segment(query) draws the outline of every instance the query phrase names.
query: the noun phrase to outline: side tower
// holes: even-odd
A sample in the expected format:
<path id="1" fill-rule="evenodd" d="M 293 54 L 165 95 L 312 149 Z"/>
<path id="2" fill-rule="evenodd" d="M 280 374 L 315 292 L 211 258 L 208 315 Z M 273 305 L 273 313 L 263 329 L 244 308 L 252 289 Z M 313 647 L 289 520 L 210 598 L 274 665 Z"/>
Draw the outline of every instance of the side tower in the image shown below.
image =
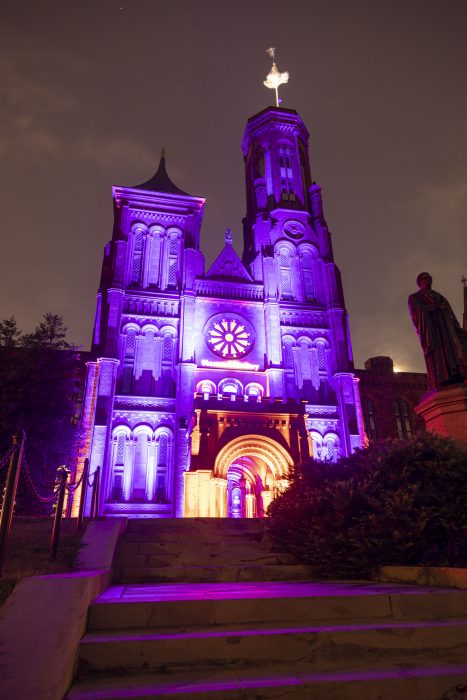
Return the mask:
<path id="1" fill-rule="evenodd" d="M 357 382 L 353 374 L 352 352 L 340 272 L 334 261 L 330 234 L 324 217 L 320 186 L 312 180 L 308 151 L 309 133 L 296 111 L 270 106 L 248 120 L 242 144 L 246 175 L 247 212 L 244 222 L 244 249 L 243 260 L 254 280 L 264 285 L 264 306 L 267 361 L 271 369 L 271 381 L 275 395 L 306 404 L 307 426 L 312 441 L 314 458 L 334 461 L 338 456 L 347 455 L 362 444 L 363 432 Z"/>
<path id="2" fill-rule="evenodd" d="M 88 448 L 92 471 L 100 465 L 102 478 L 100 513 L 109 514 L 176 516 L 183 513 L 183 473 L 189 467 L 188 427 L 193 397 L 190 363 L 182 361 L 183 338 L 190 334 L 190 320 L 193 316 L 195 276 L 203 274 L 204 259 L 198 247 L 205 199 L 188 195 L 173 184 L 167 175 L 163 153 L 157 173 L 148 181 L 135 187 L 113 187 L 114 225 L 112 239 L 105 248 L 95 321 L 92 348 L 97 361 L 89 363 L 84 410 L 88 431 Z M 187 415 L 187 397 L 191 405 Z"/>

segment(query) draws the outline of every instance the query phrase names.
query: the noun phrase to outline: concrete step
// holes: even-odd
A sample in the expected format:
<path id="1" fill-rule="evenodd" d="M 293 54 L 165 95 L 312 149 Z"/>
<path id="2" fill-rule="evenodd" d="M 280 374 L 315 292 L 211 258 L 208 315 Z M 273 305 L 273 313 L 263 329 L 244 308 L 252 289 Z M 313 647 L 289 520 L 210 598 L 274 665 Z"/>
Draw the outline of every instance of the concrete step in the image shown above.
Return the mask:
<path id="1" fill-rule="evenodd" d="M 384 622 L 392 620 L 427 620 L 464 618 L 467 613 L 467 591 L 447 589 L 429 589 L 412 586 L 357 582 L 307 582 L 179 583 L 144 585 L 113 585 L 93 602 L 89 609 L 88 630 L 109 630 L 147 627 L 152 628 L 158 627 L 189 626 L 198 627 L 210 625 L 262 625 L 266 626 L 283 625 L 287 626 L 361 622 Z"/>
<path id="2" fill-rule="evenodd" d="M 180 544 L 191 543 L 204 543 L 221 544 L 227 542 L 233 543 L 238 542 L 264 543 L 271 547 L 273 543 L 268 534 L 261 530 L 256 531 L 240 530 L 223 531 L 219 530 L 183 530 L 178 528 L 172 531 L 152 529 L 146 530 L 128 530 L 122 538 L 123 541 L 132 542 L 155 542 Z"/>
<path id="3" fill-rule="evenodd" d="M 171 530 L 175 528 L 182 530 L 186 528 L 191 529 L 196 529 L 209 528 L 207 529 L 219 528 L 223 530 L 236 529 L 260 530 L 265 528 L 264 519 L 260 518 L 135 518 L 129 520 L 128 527 L 132 529 L 137 530 L 142 528 L 155 527 L 159 529 L 167 529 Z"/>
<path id="4" fill-rule="evenodd" d="M 118 554 L 145 554 L 149 555 L 156 554 L 169 554 L 180 555 L 184 553 L 204 555 L 213 553 L 228 556 L 247 553 L 253 554 L 260 553 L 281 553 L 279 549 L 270 542 L 266 541 L 256 542 L 246 541 L 242 538 L 234 540 L 213 542 L 212 540 L 197 541 L 182 539 L 177 543 L 162 541 L 131 541 L 123 537 L 118 544 Z"/>
<path id="5" fill-rule="evenodd" d="M 313 573 L 311 568 L 303 565 L 293 564 L 259 565 L 255 564 L 244 564 L 233 562 L 233 565 L 220 565 L 166 566 L 114 566 L 114 581 L 119 582 L 219 582 L 305 581 L 313 578 Z"/>
<path id="6" fill-rule="evenodd" d="M 185 631 L 142 629 L 87 633 L 81 641 L 78 672 L 80 676 L 95 672 L 158 672 L 178 674 L 196 668 L 215 668 L 232 669 L 264 666 L 277 668 L 286 674 L 292 663 L 296 669 L 312 671 L 339 671 L 343 667 L 354 670 L 390 667 L 406 663 L 408 658 L 420 665 L 445 664 L 461 663 L 467 659 L 467 619 L 436 621 L 395 621 L 359 624 L 305 626 L 268 628 L 264 627 L 239 629 L 228 626 L 218 629 L 204 629 Z"/>
<path id="7" fill-rule="evenodd" d="M 217 531 L 225 533 L 234 532 L 263 532 L 265 528 L 264 520 L 251 518 L 235 519 L 227 518 L 139 518 L 137 519 L 130 519 L 127 524 L 127 531 L 134 532 L 157 532 L 170 531 L 172 532 L 177 530 L 194 532 L 207 531 L 213 532 Z"/>
<path id="8" fill-rule="evenodd" d="M 152 568 L 180 566 L 207 566 L 211 565 L 224 566 L 258 565 L 263 566 L 287 564 L 295 564 L 295 559 L 292 554 L 255 551 L 231 553 L 223 551 L 190 551 L 159 553 L 124 553 L 120 548 L 115 563 L 115 568 L 146 567 Z"/>
<path id="9" fill-rule="evenodd" d="M 66 696 L 68 700 L 135 700 L 163 697 L 167 700 L 273 700 L 309 700 L 314 697 L 323 700 L 433 700 L 460 700 L 467 684 L 467 665 L 434 665 L 430 667 L 407 664 L 402 668 L 377 668 L 370 670 L 350 670 L 343 668 L 337 672 L 327 673 L 306 671 L 301 673 L 292 667 L 285 673 L 278 673 L 273 669 L 231 671 L 211 669 L 207 672 L 194 672 L 174 678 L 161 675 L 136 675 L 88 679 L 76 683 Z"/>

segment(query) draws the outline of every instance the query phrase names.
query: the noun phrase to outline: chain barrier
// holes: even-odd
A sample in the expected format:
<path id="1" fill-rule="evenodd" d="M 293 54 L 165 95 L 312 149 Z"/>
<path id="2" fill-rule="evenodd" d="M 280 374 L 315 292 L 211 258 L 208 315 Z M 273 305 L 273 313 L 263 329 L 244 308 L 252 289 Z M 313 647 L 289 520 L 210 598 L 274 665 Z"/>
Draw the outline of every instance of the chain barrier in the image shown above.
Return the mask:
<path id="1" fill-rule="evenodd" d="M 32 480 L 30 472 L 29 466 L 24 456 L 22 462 L 25 468 L 24 472 L 26 476 L 27 481 L 32 491 L 34 496 L 39 502 L 44 503 L 52 503 L 56 501 L 58 497 L 59 493 L 59 486 L 56 482 L 53 488 L 54 490 L 51 496 L 45 497 L 40 494 L 37 490 Z"/>
<path id="2" fill-rule="evenodd" d="M 76 490 L 78 489 L 81 484 L 83 480 L 83 479 L 85 471 L 84 468 L 78 481 L 78 482 L 71 484 L 67 484 L 66 487 L 67 491 L 73 495 Z"/>

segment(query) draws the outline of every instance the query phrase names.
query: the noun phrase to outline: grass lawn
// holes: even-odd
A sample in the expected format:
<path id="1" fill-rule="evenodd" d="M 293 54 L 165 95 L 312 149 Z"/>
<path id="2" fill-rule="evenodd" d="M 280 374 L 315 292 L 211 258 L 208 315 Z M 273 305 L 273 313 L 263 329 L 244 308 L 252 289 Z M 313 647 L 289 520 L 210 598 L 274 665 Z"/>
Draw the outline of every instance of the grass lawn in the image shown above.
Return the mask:
<path id="1" fill-rule="evenodd" d="M 67 572 L 72 571 L 80 546 L 81 538 L 85 528 L 79 533 L 76 528 L 76 519 L 66 519 L 62 521 L 57 557 L 55 561 L 49 561 L 50 542 L 53 524 L 53 519 L 45 517 L 27 517 L 15 516 L 13 520 L 5 564 L 0 579 L 0 605 L 4 602 L 15 586 L 23 577 Z"/>

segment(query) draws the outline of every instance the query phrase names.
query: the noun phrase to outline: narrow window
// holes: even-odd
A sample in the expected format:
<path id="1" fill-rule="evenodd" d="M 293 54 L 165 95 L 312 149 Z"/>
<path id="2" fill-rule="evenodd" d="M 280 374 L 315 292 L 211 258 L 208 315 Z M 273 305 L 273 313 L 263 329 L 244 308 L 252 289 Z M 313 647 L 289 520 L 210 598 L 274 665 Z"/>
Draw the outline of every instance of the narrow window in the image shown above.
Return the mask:
<path id="1" fill-rule="evenodd" d="M 128 329 L 125 339 L 125 346 L 121 385 L 122 394 L 129 394 L 133 391 L 134 368 L 136 344 L 136 333 L 135 329 Z"/>
<path id="2" fill-rule="evenodd" d="M 167 503 L 167 488 L 168 454 L 168 436 L 164 434 L 159 437 L 156 474 L 155 493 L 155 502 L 160 504 Z"/>
<path id="3" fill-rule="evenodd" d="M 281 198 L 285 201 L 295 201 L 295 196 L 293 183 L 292 160 L 292 153 L 291 148 L 284 146 L 279 146 L 279 153 L 280 173 L 281 181 Z"/>
<path id="4" fill-rule="evenodd" d="M 311 301 L 315 298 L 315 294 L 313 274 L 312 269 L 312 256 L 310 252 L 307 251 L 303 253 L 301 262 L 302 264 L 303 286 L 304 292 L 304 296 L 307 301 Z"/>
<path id="5" fill-rule="evenodd" d="M 285 342 L 283 346 L 283 353 L 284 365 L 286 369 L 294 369 L 294 360 L 292 344 L 289 342 Z"/>
<path id="6" fill-rule="evenodd" d="M 167 277 L 167 283 L 168 287 L 173 288 L 177 287 L 178 277 L 178 267 L 179 245 L 179 241 L 178 236 L 174 235 L 169 238 L 169 249 Z"/>
<path id="7" fill-rule="evenodd" d="M 397 431 L 398 437 L 405 438 L 409 438 L 413 436 L 412 424 L 411 425 L 409 408 L 407 402 L 400 400 L 396 400 L 394 403 L 394 410 L 396 421 Z"/>
<path id="8" fill-rule="evenodd" d="M 141 281 L 142 264 L 143 242 L 143 235 L 141 230 L 136 230 L 133 235 L 134 236 L 133 259 L 131 282 L 132 284 L 139 285 Z"/>
<path id="9" fill-rule="evenodd" d="M 146 434 L 140 434 L 136 440 L 134 462 L 132 490 L 132 501 L 136 501 L 141 502 L 146 500 L 147 471 L 148 455 L 148 440 Z"/>
<path id="10" fill-rule="evenodd" d="M 293 297 L 292 287 L 291 270 L 291 266 L 290 259 L 288 251 L 283 249 L 279 254 L 279 270 L 280 278 L 281 294 L 282 298 L 289 299 Z"/>
<path id="11" fill-rule="evenodd" d="M 116 441 L 112 486 L 110 496 L 110 500 L 114 502 L 119 502 L 123 501 L 123 480 L 125 460 L 125 454 L 126 438 L 124 434 L 119 434 Z"/>
<path id="12" fill-rule="evenodd" d="M 410 418 L 410 410 L 406 401 L 396 400 L 398 401 L 394 401 L 394 412 L 396 419 L 397 433 L 398 437 L 409 438 L 413 436 L 412 424 Z"/>
<path id="13" fill-rule="evenodd" d="M 369 439 L 374 440 L 378 440 L 378 434 L 376 424 L 376 415 L 374 405 L 372 399 L 367 399 L 365 403 L 364 417 L 365 429 L 367 435 Z"/>

